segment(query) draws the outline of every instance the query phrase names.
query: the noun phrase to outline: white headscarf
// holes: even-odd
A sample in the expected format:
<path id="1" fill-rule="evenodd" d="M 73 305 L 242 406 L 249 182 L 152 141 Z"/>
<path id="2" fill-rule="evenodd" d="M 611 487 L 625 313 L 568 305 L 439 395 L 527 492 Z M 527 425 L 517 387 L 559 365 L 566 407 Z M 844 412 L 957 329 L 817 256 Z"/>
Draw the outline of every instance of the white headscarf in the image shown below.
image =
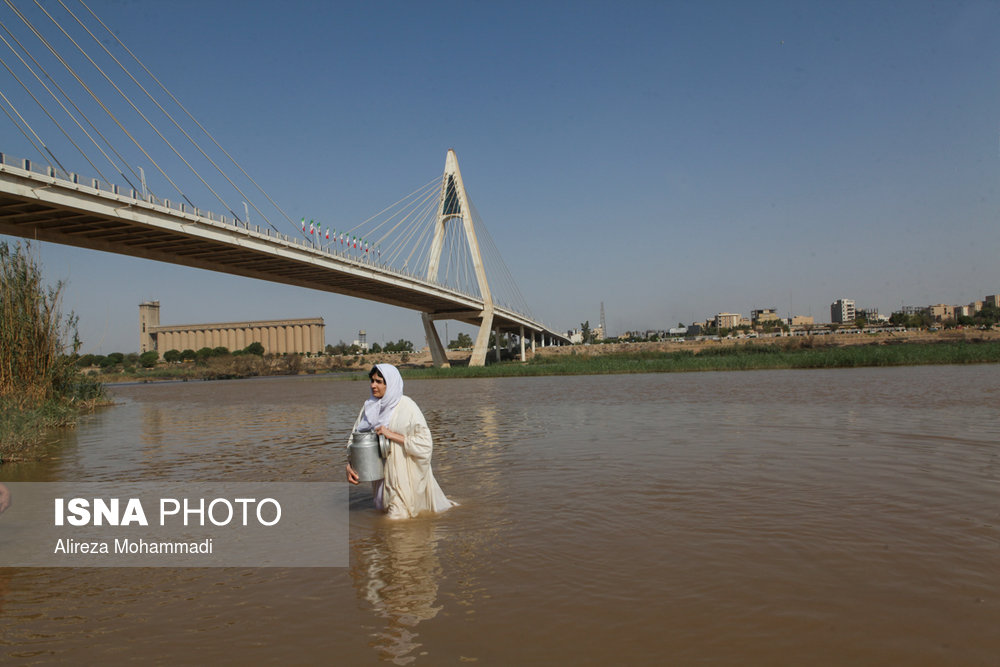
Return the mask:
<path id="1" fill-rule="evenodd" d="M 395 408 L 403 394 L 403 381 L 397 368 L 390 364 L 383 363 L 374 365 L 385 380 L 386 388 L 385 393 L 381 399 L 376 399 L 373 394 L 364 404 L 363 414 L 358 427 L 360 431 L 374 430 L 377 426 L 387 426 Z"/>

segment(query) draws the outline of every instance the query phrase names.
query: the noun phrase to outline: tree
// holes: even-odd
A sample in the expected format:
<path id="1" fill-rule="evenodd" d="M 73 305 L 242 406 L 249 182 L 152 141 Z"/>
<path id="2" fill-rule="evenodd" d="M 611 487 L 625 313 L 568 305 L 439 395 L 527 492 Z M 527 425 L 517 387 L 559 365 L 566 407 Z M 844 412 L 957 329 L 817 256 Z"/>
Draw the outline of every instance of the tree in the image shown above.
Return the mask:
<path id="1" fill-rule="evenodd" d="M 139 355 L 138 362 L 145 368 L 153 368 L 157 363 L 159 356 L 158 352 L 154 350 L 150 350 Z"/>
<path id="2" fill-rule="evenodd" d="M 371 346 L 370 351 L 373 354 L 377 354 L 382 352 L 382 348 L 380 344 L 378 342 L 374 342 Z"/>
<path id="3" fill-rule="evenodd" d="M 890 323 L 899 326 L 903 326 L 907 328 L 926 328 L 932 325 L 933 321 L 928 312 L 924 310 L 910 315 L 899 312 L 893 313 L 890 317 Z"/>
<path id="4" fill-rule="evenodd" d="M 254 342 L 244 348 L 243 352 L 247 354 L 251 354 L 261 356 L 263 356 L 265 352 L 265 348 L 263 346 L 260 342 Z"/>
<path id="5" fill-rule="evenodd" d="M 510 340 L 509 335 L 502 333 L 500 335 L 499 345 L 500 349 L 507 348 Z M 487 347 L 491 348 L 498 346 L 494 331 L 490 336 Z"/>
<path id="6" fill-rule="evenodd" d="M 167 351 L 163 354 L 163 358 L 165 362 L 172 363 L 182 361 L 181 352 L 175 349 L 172 349 Z"/>
<path id="7" fill-rule="evenodd" d="M 1000 308 L 990 305 L 985 305 L 976 315 L 976 319 L 980 321 L 984 324 L 996 324 L 1000 319 Z"/>
<path id="8" fill-rule="evenodd" d="M 91 354 L 87 354 L 77 358 L 76 365 L 81 368 L 97 365 L 98 361 L 96 355 Z"/>
<path id="9" fill-rule="evenodd" d="M 473 342 L 471 336 L 463 332 L 464 333 L 459 333 L 456 339 L 449 342 L 448 349 L 459 349 L 473 347 Z"/>
<path id="10" fill-rule="evenodd" d="M 591 329 L 589 323 L 589 319 L 581 324 L 581 328 L 582 342 L 586 344 L 591 342 L 592 334 Z"/>
<path id="11" fill-rule="evenodd" d="M 213 356 L 225 356 L 230 354 L 228 347 L 220 346 L 213 349 Z"/>
<path id="12" fill-rule="evenodd" d="M 387 352 L 413 352 L 413 343 L 405 339 L 401 339 L 394 343 L 390 342 L 385 345 L 384 350 Z"/>
<path id="13" fill-rule="evenodd" d="M 329 354 L 343 355 L 348 354 L 349 346 L 341 339 L 336 346 L 327 345 L 326 349 Z"/>

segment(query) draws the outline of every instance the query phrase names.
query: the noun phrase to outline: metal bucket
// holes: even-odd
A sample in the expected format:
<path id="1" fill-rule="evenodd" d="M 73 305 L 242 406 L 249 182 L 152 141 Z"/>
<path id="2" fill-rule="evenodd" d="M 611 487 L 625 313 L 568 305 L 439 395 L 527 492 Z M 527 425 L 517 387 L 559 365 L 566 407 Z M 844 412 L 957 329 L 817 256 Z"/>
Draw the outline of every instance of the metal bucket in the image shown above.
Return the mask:
<path id="1" fill-rule="evenodd" d="M 382 450 L 387 449 L 388 442 L 380 443 L 383 439 L 372 431 L 353 432 L 352 441 L 349 447 L 349 461 L 352 468 L 357 472 L 360 482 L 374 481 L 384 479 L 384 457 L 389 452 Z"/>

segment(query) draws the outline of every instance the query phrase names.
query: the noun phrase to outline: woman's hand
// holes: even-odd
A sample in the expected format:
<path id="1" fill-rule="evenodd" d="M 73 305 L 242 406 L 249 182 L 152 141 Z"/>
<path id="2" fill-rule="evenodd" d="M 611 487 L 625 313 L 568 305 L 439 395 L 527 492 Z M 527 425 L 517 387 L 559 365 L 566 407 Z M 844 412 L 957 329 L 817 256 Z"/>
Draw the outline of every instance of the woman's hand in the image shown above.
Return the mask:
<path id="1" fill-rule="evenodd" d="M 354 485 L 358 485 L 360 483 L 358 473 L 353 469 L 349 463 L 346 466 L 346 478 L 348 482 Z"/>
<path id="2" fill-rule="evenodd" d="M 396 433 L 383 426 L 378 426 L 375 430 L 376 435 L 381 435 L 392 441 L 402 445 L 404 444 L 405 438 L 402 434 Z"/>

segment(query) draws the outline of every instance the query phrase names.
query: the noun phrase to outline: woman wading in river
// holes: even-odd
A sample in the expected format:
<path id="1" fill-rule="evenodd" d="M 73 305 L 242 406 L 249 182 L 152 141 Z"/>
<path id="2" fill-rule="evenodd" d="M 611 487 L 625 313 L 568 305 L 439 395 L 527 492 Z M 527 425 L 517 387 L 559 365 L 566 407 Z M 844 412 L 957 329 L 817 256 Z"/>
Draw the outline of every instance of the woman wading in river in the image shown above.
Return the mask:
<path id="1" fill-rule="evenodd" d="M 373 431 L 391 441 L 390 450 L 385 462 L 385 478 L 372 483 L 376 507 L 392 518 L 407 518 L 416 516 L 423 511 L 442 512 L 456 504 L 447 498 L 436 481 L 431 470 L 432 437 L 422 412 L 412 399 L 403 395 L 403 381 L 397 368 L 389 364 L 376 364 L 369 373 L 371 396 L 364 404 L 352 431 Z M 352 484 L 359 484 L 358 475 L 348 462 L 346 467 L 347 479 Z"/>

